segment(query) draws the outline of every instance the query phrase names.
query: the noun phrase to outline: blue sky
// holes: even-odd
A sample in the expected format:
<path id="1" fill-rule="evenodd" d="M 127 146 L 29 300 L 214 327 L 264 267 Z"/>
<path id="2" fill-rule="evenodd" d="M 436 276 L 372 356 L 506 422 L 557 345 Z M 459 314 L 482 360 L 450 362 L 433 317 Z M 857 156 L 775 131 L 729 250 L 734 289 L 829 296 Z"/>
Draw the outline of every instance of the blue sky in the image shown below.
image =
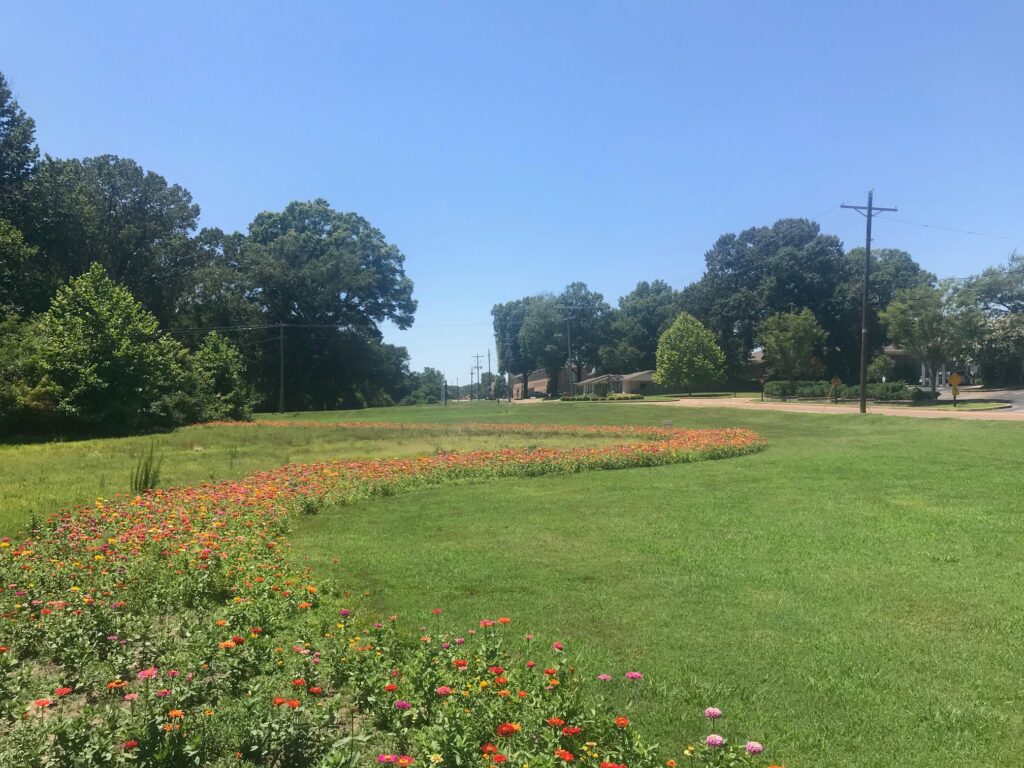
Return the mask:
<path id="1" fill-rule="evenodd" d="M 618 2 L 29 3 L 0 1 L 0 64 L 22 105 L 36 120 L 40 147 L 54 156 L 124 155 L 188 188 L 202 208 L 202 224 L 243 230 L 258 211 L 281 209 L 289 200 L 326 197 L 337 209 L 359 211 L 404 251 L 420 305 L 415 329 L 385 335 L 410 349 L 414 367 L 435 366 L 466 383 L 473 354 L 493 348 L 488 312 L 494 303 L 584 280 L 613 303 L 640 280 L 664 279 L 679 288 L 701 276 L 704 253 L 720 234 L 790 216 L 814 217 L 851 247 L 863 244 L 862 217 L 834 207 L 876 190 L 876 205 L 899 205 L 898 218 L 1024 239 L 1024 59 L 1021 54 L 1024 3 Z M 904 248 L 939 276 L 971 274 L 1024 246 L 1024 241 L 979 237 L 879 220 L 874 246 Z"/>

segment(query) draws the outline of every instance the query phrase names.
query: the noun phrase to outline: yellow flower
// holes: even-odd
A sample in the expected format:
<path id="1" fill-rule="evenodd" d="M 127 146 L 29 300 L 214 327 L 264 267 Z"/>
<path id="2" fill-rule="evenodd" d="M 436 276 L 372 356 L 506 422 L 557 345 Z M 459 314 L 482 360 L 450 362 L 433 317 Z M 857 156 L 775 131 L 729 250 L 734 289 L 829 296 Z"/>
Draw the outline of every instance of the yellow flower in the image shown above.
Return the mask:
<path id="1" fill-rule="evenodd" d="M 444 761 L 440 754 L 435 753 L 435 754 L 430 755 L 429 759 L 432 764 L 438 764 Z"/>

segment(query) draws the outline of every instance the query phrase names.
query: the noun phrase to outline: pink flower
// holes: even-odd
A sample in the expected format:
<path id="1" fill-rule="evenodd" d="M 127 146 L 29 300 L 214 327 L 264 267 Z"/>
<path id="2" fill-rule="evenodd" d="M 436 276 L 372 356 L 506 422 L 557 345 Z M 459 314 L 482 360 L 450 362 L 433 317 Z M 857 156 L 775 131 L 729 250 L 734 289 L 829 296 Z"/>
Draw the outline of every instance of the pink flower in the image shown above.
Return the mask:
<path id="1" fill-rule="evenodd" d="M 435 689 L 438 696 L 445 696 L 450 695 L 454 692 L 450 687 L 446 686 L 441 686 Z"/>
<path id="2" fill-rule="evenodd" d="M 162 689 L 155 692 L 156 697 L 165 697 L 171 695 L 171 690 L 167 689 Z"/>
<path id="3" fill-rule="evenodd" d="M 704 712 L 705 717 L 712 719 L 717 719 L 722 716 L 722 712 L 719 708 L 713 707 L 707 707 Z"/>
<path id="4" fill-rule="evenodd" d="M 158 671 L 156 667 L 151 667 L 146 669 L 142 670 L 137 673 L 137 677 L 140 679 L 153 679 L 157 677 Z"/>
<path id="5" fill-rule="evenodd" d="M 706 745 L 710 747 L 720 747 L 724 745 L 725 741 L 723 737 L 717 734 L 710 734 L 705 740 Z"/>
<path id="6" fill-rule="evenodd" d="M 394 705 L 397 709 L 402 710 L 407 710 L 412 707 L 411 703 L 405 700 L 397 700 Z"/>
<path id="7" fill-rule="evenodd" d="M 552 643 L 552 648 L 556 651 L 563 651 L 564 647 L 563 643 L 559 641 L 555 641 L 557 642 Z"/>
<path id="8" fill-rule="evenodd" d="M 135 701 L 138 697 L 138 693 L 129 693 L 123 696 L 123 701 Z"/>
<path id="9" fill-rule="evenodd" d="M 597 679 L 603 682 L 611 681 L 613 679 L 611 675 L 604 673 L 597 675 Z"/>
<path id="10" fill-rule="evenodd" d="M 764 748 L 762 744 L 756 741 L 748 741 L 745 747 L 746 751 L 750 754 L 759 754 L 763 752 Z"/>
<path id="11" fill-rule="evenodd" d="M 638 680 L 643 679 L 643 674 L 639 672 L 635 671 L 630 671 L 625 674 L 626 679 L 634 680 Z"/>

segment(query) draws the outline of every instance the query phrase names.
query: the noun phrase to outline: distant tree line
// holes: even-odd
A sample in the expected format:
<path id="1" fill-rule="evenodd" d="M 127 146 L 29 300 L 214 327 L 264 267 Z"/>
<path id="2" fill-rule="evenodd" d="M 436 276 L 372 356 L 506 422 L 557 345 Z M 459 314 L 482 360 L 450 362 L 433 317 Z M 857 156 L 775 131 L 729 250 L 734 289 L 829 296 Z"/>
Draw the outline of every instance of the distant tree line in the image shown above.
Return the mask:
<path id="1" fill-rule="evenodd" d="M 416 305 L 401 251 L 361 215 L 333 210 L 325 200 L 291 203 L 283 211 L 258 213 L 245 233 L 198 227 L 199 209 L 186 189 L 128 159 L 112 155 L 67 160 L 39 154 L 34 122 L 16 102 L 5 78 L 0 74 L 0 367 L 0 418 L 5 424 L 76 421 L 102 423 L 111 428 L 127 416 L 113 401 L 132 388 L 131 377 L 165 375 L 166 358 L 217 354 L 228 358 L 247 405 L 234 412 L 277 407 L 281 386 L 280 341 L 284 339 L 284 407 L 289 410 L 359 407 L 428 400 L 437 372 L 411 373 L 406 348 L 384 343 L 379 324 L 386 319 L 402 329 L 412 326 Z M 125 368 L 125 359 L 113 356 L 104 372 L 92 371 L 83 356 L 77 383 L 69 370 L 58 376 L 39 339 L 55 345 L 63 332 L 70 341 L 75 333 L 56 324 L 75 320 L 58 305 L 84 301 L 80 294 L 91 292 L 90 307 L 114 322 L 132 320 L 142 330 L 121 340 L 124 346 L 156 342 L 162 355 L 134 361 L 142 368 Z M 162 425 L 211 415 L 192 406 L 172 408 L 163 389 L 146 393 L 145 421 Z M 91 388 L 91 395 L 72 406 L 68 393 Z M 82 354 L 92 339 L 82 330 Z M 178 392 L 197 391 L 190 383 Z"/>
<path id="2" fill-rule="evenodd" d="M 705 255 L 705 272 L 699 280 L 678 291 L 663 281 L 641 282 L 613 306 L 583 283 L 571 283 L 562 293 L 529 296 L 493 306 L 492 317 L 500 371 L 525 377 L 538 368 L 548 371 L 549 395 L 557 394 L 558 370 L 571 364 L 577 381 L 598 373 L 623 373 L 662 368 L 702 372 L 697 376 L 660 378 L 681 387 L 712 384 L 749 385 L 757 375 L 789 380 L 838 377 L 847 383 L 858 381 L 864 251 L 860 248 L 845 252 L 839 237 L 822 233 L 818 224 L 804 219 L 783 219 L 768 227 L 754 227 L 737 234 L 723 234 Z M 965 281 L 940 281 L 901 249 L 872 250 L 868 291 L 868 321 L 872 379 L 899 377 L 916 383 L 920 369 L 906 361 L 901 371 L 881 352 L 888 341 L 905 350 L 916 363 L 925 365 L 933 386 L 940 366 L 978 364 L 985 382 L 994 385 L 1024 384 L 1024 256 L 1012 254 L 1007 265 L 991 268 Z M 659 343 L 682 315 L 708 331 L 721 356 L 707 348 L 704 337 L 688 320 L 675 330 L 676 353 L 665 347 L 665 364 L 659 357 Z M 764 366 L 752 366 L 753 351 L 762 350 Z M 683 360 L 677 350 L 685 346 L 699 356 Z"/>

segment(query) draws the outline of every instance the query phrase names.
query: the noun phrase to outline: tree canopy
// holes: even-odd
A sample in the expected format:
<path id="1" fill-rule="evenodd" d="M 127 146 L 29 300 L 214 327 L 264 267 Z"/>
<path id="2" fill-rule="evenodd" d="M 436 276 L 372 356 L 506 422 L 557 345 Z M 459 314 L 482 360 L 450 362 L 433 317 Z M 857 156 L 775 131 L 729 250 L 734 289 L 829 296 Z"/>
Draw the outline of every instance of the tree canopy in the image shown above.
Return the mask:
<path id="1" fill-rule="evenodd" d="M 724 381 L 726 360 L 724 353 L 716 342 L 714 335 L 690 314 L 682 312 L 660 338 L 657 349 L 657 365 L 654 376 L 655 383 L 666 387 L 679 388 L 688 393 L 699 387 L 719 385 Z"/>

